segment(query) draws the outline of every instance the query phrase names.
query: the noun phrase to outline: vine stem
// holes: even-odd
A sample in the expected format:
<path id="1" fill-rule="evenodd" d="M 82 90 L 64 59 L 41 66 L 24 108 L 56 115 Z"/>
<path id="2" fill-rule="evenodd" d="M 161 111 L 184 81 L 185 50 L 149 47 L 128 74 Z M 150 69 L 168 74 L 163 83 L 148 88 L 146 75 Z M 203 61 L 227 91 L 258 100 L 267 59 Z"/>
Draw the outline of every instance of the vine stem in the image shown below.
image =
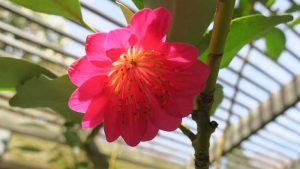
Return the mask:
<path id="1" fill-rule="evenodd" d="M 197 122 L 197 133 L 195 139 L 192 140 L 192 144 L 195 151 L 195 169 L 209 169 L 210 160 L 209 155 L 210 137 L 218 125 L 215 121 L 210 121 L 210 115 L 212 104 L 214 100 L 214 94 L 217 77 L 218 77 L 219 69 L 225 46 L 227 35 L 229 31 L 233 12 L 235 3 L 235 0 L 218 0 L 217 5 L 216 11 L 214 19 L 214 24 L 212 34 L 209 45 L 208 52 L 208 58 L 207 62 L 210 67 L 211 73 L 207 81 L 205 89 L 203 91 L 197 98 L 196 105 L 197 103 L 197 111 L 193 111 L 192 118 Z"/>

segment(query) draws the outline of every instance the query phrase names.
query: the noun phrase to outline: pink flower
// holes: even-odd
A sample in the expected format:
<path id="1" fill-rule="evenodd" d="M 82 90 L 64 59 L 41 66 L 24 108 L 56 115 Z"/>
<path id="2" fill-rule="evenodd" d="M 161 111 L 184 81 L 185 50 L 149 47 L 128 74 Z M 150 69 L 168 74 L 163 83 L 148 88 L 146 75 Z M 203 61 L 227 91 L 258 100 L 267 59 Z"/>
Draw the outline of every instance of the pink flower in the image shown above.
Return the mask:
<path id="1" fill-rule="evenodd" d="M 154 10 L 148 9 L 141 10 L 134 15 L 131 22 L 128 27 L 118 29 L 105 33 L 96 33 L 87 37 L 85 49 L 87 54 L 71 65 L 68 72 L 71 80 L 78 88 L 74 92 L 69 101 L 69 106 L 72 110 L 85 113 L 82 122 L 82 128 L 92 128 L 104 121 L 104 129 L 107 141 L 111 142 L 121 136 L 129 146 L 136 146 L 140 141 L 145 141 L 153 139 L 157 134 L 159 129 L 167 131 L 171 131 L 177 129 L 181 122 L 182 118 L 190 114 L 193 109 L 193 99 L 195 95 L 199 94 L 202 89 L 209 74 L 209 70 L 208 66 L 197 60 L 198 53 L 197 48 L 191 45 L 182 43 L 170 43 L 166 42 L 166 36 L 171 20 L 171 16 L 167 9 L 163 8 L 159 8 Z"/>

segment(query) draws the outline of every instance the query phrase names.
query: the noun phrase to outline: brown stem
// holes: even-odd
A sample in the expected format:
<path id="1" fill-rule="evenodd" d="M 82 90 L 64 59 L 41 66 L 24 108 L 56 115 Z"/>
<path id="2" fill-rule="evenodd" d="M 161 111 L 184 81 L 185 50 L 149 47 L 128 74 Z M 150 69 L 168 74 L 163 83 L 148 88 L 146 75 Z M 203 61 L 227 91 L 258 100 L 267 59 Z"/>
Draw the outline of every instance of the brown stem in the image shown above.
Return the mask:
<path id="1" fill-rule="evenodd" d="M 195 169 L 209 169 L 209 150 L 210 142 L 209 144 L 210 137 L 216 128 L 218 124 L 214 121 L 210 121 L 210 113 L 213 101 L 214 101 L 214 93 L 216 82 L 218 76 L 220 64 L 224 50 L 226 40 L 229 30 L 235 2 L 235 0 L 218 0 L 217 5 L 216 13 L 214 19 L 214 25 L 208 51 L 208 65 L 210 66 L 211 72 L 204 90 L 197 99 L 197 110 L 193 114 L 193 118 L 197 124 L 197 132 L 196 137 L 192 142 L 195 152 Z"/>

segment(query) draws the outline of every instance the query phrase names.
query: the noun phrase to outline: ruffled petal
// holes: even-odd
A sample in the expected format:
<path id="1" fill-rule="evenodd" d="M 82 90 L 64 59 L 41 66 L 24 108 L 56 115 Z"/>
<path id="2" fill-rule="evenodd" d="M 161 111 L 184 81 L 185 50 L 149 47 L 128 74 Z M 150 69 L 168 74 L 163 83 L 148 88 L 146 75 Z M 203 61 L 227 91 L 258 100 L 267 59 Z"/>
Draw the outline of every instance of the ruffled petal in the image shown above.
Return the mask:
<path id="1" fill-rule="evenodd" d="M 142 139 L 142 141 L 148 141 L 153 139 L 158 133 L 158 128 L 153 125 L 152 122 L 148 121 L 147 122 L 147 128 L 145 133 Z"/>
<path id="2" fill-rule="evenodd" d="M 155 31 L 157 37 L 164 38 L 164 37 L 167 33 L 171 22 L 171 14 L 168 9 L 164 8 L 165 7 L 162 7 L 155 9 L 154 12 L 156 16 L 155 20 L 154 21 L 150 26 L 150 30 L 147 30 L 153 32 Z"/>
<path id="3" fill-rule="evenodd" d="M 168 114 L 165 112 L 153 112 L 153 116 L 156 116 L 152 118 L 153 123 L 160 129 L 166 131 L 173 131 L 177 129 L 181 123 L 182 119 L 177 117 L 172 116 Z"/>
<path id="4" fill-rule="evenodd" d="M 90 52 L 86 54 L 86 56 L 90 63 L 94 64 L 96 66 L 101 68 L 106 67 L 109 65 L 111 65 L 112 61 L 111 58 L 105 55 L 105 56 L 99 54 L 94 52 L 95 53 Z"/>
<path id="5" fill-rule="evenodd" d="M 89 61 L 96 65 L 101 67 L 107 63 L 107 62 L 110 63 L 111 61 L 111 59 L 110 58 L 106 56 L 106 51 L 104 47 L 104 44 L 106 40 L 107 34 L 108 33 L 94 33 L 96 34 L 89 35 L 86 40 L 85 49 L 87 54 L 86 55 Z"/>
<path id="6" fill-rule="evenodd" d="M 145 9 L 135 14 L 132 18 L 131 22 L 129 26 L 129 27 L 135 35 L 136 34 L 139 40 L 139 46 L 137 46 L 147 50 L 148 49 L 154 49 L 158 48 L 161 44 L 161 43 L 165 41 L 165 37 L 169 28 L 169 27 L 171 20 L 171 15 L 169 11 L 165 8 L 161 7 L 154 10 L 149 9 Z"/>
<path id="7" fill-rule="evenodd" d="M 197 60 L 198 52 L 197 48 L 192 45 L 180 43 L 166 43 L 161 47 L 160 51 L 166 54 L 165 64 L 169 67 L 170 73 L 164 75 L 168 77 L 166 78 L 174 85 L 176 95 L 185 96 L 194 96 L 198 94 L 204 88 L 205 84 L 210 72 L 210 70 L 208 66 L 202 62 Z"/>
<path id="8" fill-rule="evenodd" d="M 85 128 L 91 128 L 95 127 L 101 123 L 104 119 L 104 112 L 106 111 L 105 108 L 108 101 L 107 95 L 102 94 L 97 96 L 91 101 L 90 106 L 89 105 L 87 112 L 86 112 L 82 121 L 82 127 Z"/>
<path id="9" fill-rule="evenodd" d="M 100 55 L 105 56 L 105 52 L 104 43 L 106 39 L 107 35 L 107 33 L 93 33 L 95 34 L 88 35 L 86 39 L 85 46 L 85 51 L 88 53 L 96 53 Z M 93 59 L 98 59 L 96 58 L 95 58 Z"/>
<path id="10" fill-rule="evenodd" d="M 124 112 L 123 116 L 125 116 L 123 120 L 124 120 L 122 124 L 122 130 L 121 134 L 125 142 L 130 146 L 136 146 L 142 139 L 145 134 L 147 125 L 147 123 L 146 119 L 142 113 L 138 115 L 134 115 L 134 112 Z"/>
<path id="11" fill-rule="evenodd" d="M 150 96 L 150 102 L 152 110 L 150 114 L 149 113 L 149 118 L 154 125 L 160 129 L 167 131 L 172 131 L 178 128 L 181 123 L 182 119 L 177 117 L 172 116 L 167 113 L 161 109 L 160 105 L 158 103 L 155 98 Z"/>
<path id="12" fill-rule="evenodd" d="M 120 29 L 113 30 L 108 33 L 107 38 L 104 45 L 105 45 L 105 49 L 107 50 L 111 49 L 116 48 L 126 49 L 130 47 L 129 42 L 129 40 L 132 34 L 130 30 L 126 28 L 118 28 Z"/>
<path id="13" fill-rule="evenodd" d="M 96 34 L 92 34 L 88 36 L 87 36 L 85 45 L 85 49 L 87 53 L 97 53 L 103 56 L 105 56 L 105 51 L 104 44 L 106 40 L 107 34 L 108 33 L 94 33 Z M 97 59 L 96 57 L 95 59 Z"/>
<path id="14" fill-rule="evenodd" d="M 173 68 L 180 68 L 184 68 L 187 66 L 188 66 L 197 61 L 198 53 L 198 49 L 194 46 L 189 44 L 179 43 L 165 43 L 165 44 L 161 46 L 160 51 L 165 54 L 166 58 L 170 63 L 169 66 L 171 66 Z"/>
<path id="15" fill-rule="evenodd" d="M 71 109 L 77 112 L 85 113 L 87 110 L 94 97 L 101 92 L 107 79 L 107 76 L 105 75 L 101 75 L 99 76 L 95 76 L 88 80 L 77 89 L 74 91 L 69 100 L 68 104 Z"/>
<path id="16" fill-rule="evenodd" d="M 120 55 L 125 52 L 126 52 L 129 47 L 133 46 L 136 41 L 135 35 L 131 33 L 131 31 L 127 28 L 121 28 L 109 32 L 107 36 L 107 38 L 104 44 L 105 49 L 106 51 L 106 55 L 111 58 L 112 61 L 119 59 Z"/>
<path id="17" fill-rule="evenodd" d="M 75 90 L 72 94 L 69 100 L 68 105 L 70 109 L 76 112 L 85 113 L 87 111 L 88 107 L 90 104 L 92 100 L 92 98 L 84 98 L 84 99 L 80 97 L 80 95 L 79 88 Z"/>
<path id="18" fill-rule="evenodd" d="M 121 55 L 127 52 L 127 50 L 122 48 L 113 48 L 115 49 L 111 49 L 106 52 L 106 55 L 114 61 L 118 60 Z"/>
<path id="19" fill-rule="evenodd" d="M 104 129 L 106 137 L 106 140 L 109 142 L 115 141 L 121 134 L 121 114 L 118 110 L 118 103 L 116 98 L 114 97 L 112 97 L 109 102 L 105 110 L 104 119 Z"/>
<path id="20" fill-rule="evenodd" d="M 192 96 L 187 97 L 181 96 L 173 96 L 167 103 L 164 107 L 164 109 L 168 114 L 173 116 L 176 117 L 181 118 L 185 117 L 190 114 L 192 113 L 193 109 L 193 102 L 194 97 Z"/>
<path id="21" fill-rule="evenodd" d="M 68 72 L 70 79 L 76 86 L 80 86 L 84 83 L 89 79 L 95 76 L 101 75 L 108 74 L 111 68 L 111 63 L 109 63 L 105 64 L 105 67 L 98 67 L 94 65 L 89 62 L 86 56 L 83 57 L 77 60 L 69 67 Z"/>
<path id="22" fill-rule="evenodd" d="M 195 96 L 199 94 L 203 89 L 205 87 L 206 81 L 208 78 L 210 71 L 209 67 L 205 64 L 199 61 L 198 61 L 187 67 L 183 69 L 178 69 L 176 73 L 172 76 L 171 74 L 168 78 L 169 81 L 173 83 L 175 95 L 178 96 L 184 97 L 189 96 Z"/>

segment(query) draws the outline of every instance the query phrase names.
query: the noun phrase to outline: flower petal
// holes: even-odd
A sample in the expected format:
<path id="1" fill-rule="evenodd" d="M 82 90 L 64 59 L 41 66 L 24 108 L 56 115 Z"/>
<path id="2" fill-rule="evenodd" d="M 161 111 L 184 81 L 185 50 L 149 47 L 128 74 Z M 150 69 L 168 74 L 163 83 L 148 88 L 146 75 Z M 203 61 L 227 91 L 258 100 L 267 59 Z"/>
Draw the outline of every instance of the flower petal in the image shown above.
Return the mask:
<path id="1" fill-rule="evenodd" d="M 169 64 L 173 66 L 173 68 L 177 68 L 178 66 L 183 67 L 185 67 L 190 64 L 197 61 L 198 53 L 198 49 L 194 46 L 189 44 L 179 43 L 165 43 L 162 47 L 161 45 L 160 51 L 166 54 L 166 59 L 171 62 L 173 63 L 171 64 Z"/>
<path id="2" fill-rule="evenodd" d="M 84 82 L 93 77 L 99 75 L 108 74 L 108 73 L 110 70 L 111 63 L 109 63 L 105 64 L 105 67 L 101 67 L 101 68 L 94 65 L 89 62 L 86 56 L 83 57 L 77 60 L 69 67 L 68 72 L 70 79 L 76 86 L 81 86 Z"/>
<path id="3" fill-rule="evenodd" d="M 147 122 L 145 117 L 144 114 L 134 115 L 134 112 L 124 112 L 123 116 L 126 116 L 124 117 L 123 117 L 125 121 L 122 124 L 122 130 L 121 134 L 125 142 L 130 146 L 136 146 L 142 139 L 145 134 L 147 125 Z"/>
<path id="4" fill-rule="evenodd" d="M 113 30 L 108 33 L 107 38 L 104 44 L 106 50 L 117 48 L 126 49 L 130 47 L 129 43 L 129 39 L 130 39 L 132 34 L 130 30 L 126 28 L 121 28 Z"/>
<path id="5" fill-rule="evenodd" d="M 127 28 L 120 28 L 109 32 L 107 36 L 107 38 L 104 44 L 105 49 L 106 51 L 106 55 L 111 58 L 112 61 L 114 61 L 118 59 L 121 53 L 117 53 L 117 55 L 111 55 L 111 50 L 124 51 L 124 52 L 127 51 L 128 48 L 134 45 L 136 42 L 135 38 L 136 39 L 135 35 L 131 33 L 131 31 Z"/>
<path id="6" fill-rule="evenodd" d="M 92 100 L 95 96 L 101 92 L 107 79 L 107 76 L 105 75 L 101 75 L 99 76 L 95 76 L 88 80 L 77 89 L 74 91 L 69 100 L 68 104 L 71 109 L 77 112 L 85 113 L 87 110 Z"/>
<path id="7" fill-rule="evenodd" d="M 104 44 L 106 40 L 107 34 L 108 33 L 94 33 L 96 34 L 92 34 L 88 36 L 87 36 L 85 45 L 85 49 L 87 53 L 97 53 L 101 55 L 105 56 L 105 51 Z"/>
<path id="8" fill-rule="evenodd" d="M 92 101 L 89 107 L 88 108 L 87 112 L 86 112 L 82 121 L 82 127 L 85 128 L 91 128 L 95 127 L 101 123 L 104 119 L 104 115 L 105 107 L 108 101 L 107 96 L 103 94 L 96 96 Z"/>
<path id="9" fill-rule="evenodd" d="M 75 90 L 72 94 L 69 100 L 68 105 L 70 109 L 77 112 L 84 113 L 87 111 L 88 107 L 90 104 L 92 100 L 92 98 L 88 98 L 82 99 L 80 96 L 79 88 Z"/>
<path id="10" fill-rule="evenodd" d="M 198 52 L 197 48 L 192 45 L 180 43 L 166 43 L 160 48 L 161 52 L 166 53 L 166 60 L 165 62 L 168 66 L 172 73 L 166 74 L 167 78 L 173 85 L 175 87 L 176 95 L 185 96 L 194 96 L 200 93 L 200 91 L 204 88 L 205 84 L 210 72 L 210 70 L 208 66 L 202 62 L 197 60 Z"/>
<path id="11" fill-rule="evenodd" d="M 171 15 L 169 11 L 165 8 L 161 7 L 154 10 L 148 9 L 141 10 L 141 11 L 137 13 L 133 16 L 130 24 L 129 27 L 132 31 L 132 32 L 136 34 L 140 42 L 140 46 L 144 49 L 154 49 L 158 48 L 165 39 L 171 20 Z"/>
<path id="12" fill-rule="evenodd" d="M 164 109 L 168 114 L 173 116 L 176 117 L 181 118 L 185 117 L 190 114 L 192 113 L 193 109 L 193 102 L 194 97 L 192 96 L 187 97 L 181 96 L 173 96 L 164 107 Z"/>
<path id="13" fill-rule="evenodd" d="M 145 133 L 142 139 L 142 141 L 148 141 L 153 139 L 158 133 L 158 128 L 153 125 L 152 122 L 148 121 L 147 122 L 147 128 Z"/>
<path id="14" fill-rule="evenodd" d="M 148 26 L 151 24 L 156 17 L 156 16 L 152 9 L 147 8 L 142 10 L 141 10 L 132 16 L 131 23 L 130 21 L 129 28 L 131 30 L 139 36 L 137 37 L 145 36 Z"/>
<path id="15" fill-rule="evenodd" d="M 115 49 L 111 49 L 106 52 L 106 55 L 114 61 L 118 60 L 121 55 L 125 53 L 126 53 L 126 49 L 120 48 L 113 48 Z"/>
<path id="16" fill-rule="evenodd" d="M 104 47 L 104 44 L 106 40 L 107 34 L 108 33 L 94 33 L 96 34 L 89 35 L 86 40 L 85 49 L 87 54 L 86 55 L 89 61 L 97 66 L 102 67 L 112 62 L 110 58 L 106 56 L 106 51 Z"/>
<path id="17" fill-rule="evenodd" d="M 98 67 L 107 67 L 109 64 L 110 66 L 112 62 L 111 58 L 105 55 L 102 55 L 95 52 L 93 53 L 94 52 L 90 52 L 86 54 L 86 56 L 90 62 L 91 63 Z"/>
<path id="18" fill-rule="evenodd" d="M 160 105 L 158 103 L 155 98 L 150 96 L 150 102 L 152 110 L 152 111 L 149 116 L 150 119 L 153 124 L 160 129 L 167 131 L 172 131 L 178 128 L 181 123 L 182 119 L 177 117 L 172 116 L 167 113 L 161 109 Z"/>
<path id="19" fill-rule="evenodd" d="M 183 97 L 190 96 L 195 96 L 201 92 L 205 86 L 206 81 L 208 78 L 210 71 L 209 67 L 203 63 L 199 61 L 198 61 L 187 67 L 185 68 L 180 70 L 180 68 L 176 74 L 176 75 L 167 77 L 169 78 L 167 79 L 172 82 L 174 86 L 176 93 L 175 95 Z"/>
<path id="20" fill-rule="evenodd" d="M 121 134 L 121 117 L 120 119 L 121 113 L 117 110 L 118 106 L 117 99 L 113 96 L 112 96 L 105 110 L 104 119 L 104 129 L 106 137 L 106 140 L 109 142 L 115 141 Z"/>

